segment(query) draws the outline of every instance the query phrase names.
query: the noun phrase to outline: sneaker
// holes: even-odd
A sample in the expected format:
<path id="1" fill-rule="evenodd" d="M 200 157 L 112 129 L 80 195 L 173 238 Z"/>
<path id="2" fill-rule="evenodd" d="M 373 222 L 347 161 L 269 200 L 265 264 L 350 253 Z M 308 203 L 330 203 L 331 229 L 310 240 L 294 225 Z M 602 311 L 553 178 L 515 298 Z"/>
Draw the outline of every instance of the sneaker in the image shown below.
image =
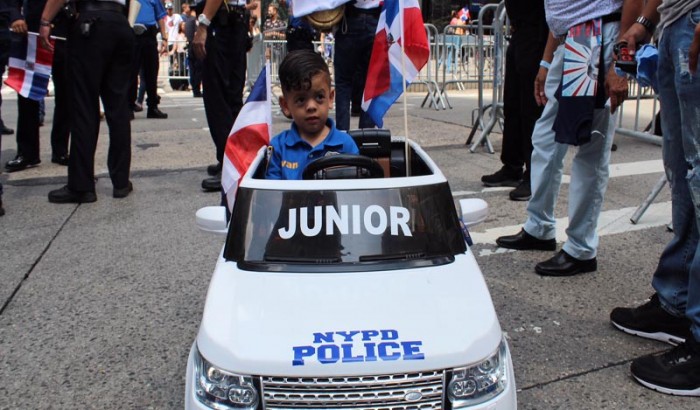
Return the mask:
<path id="1" fill-rule="evenodd" d="M 691 336 L 683 343 L 663 353 L 644 356 L 633 361 L 631 365 L 631 372 L 636 381 L 648 388 L 667 394 L 683 396 L 700 396 L 700 343 Z"/>
<path id="2" fill-rule="evenodd" d="M 613 326 L 622 331 L 633 335 L 649 339 L 665 342 L 673 345 L 677 345 L 692 337 L 690 330 L 691 323 L 687 318 L 674 316 L 667 312 L 661 307 L 658 294 L 654 294 L 648 302 L 635 308 L 624 308 L 620 307 L 613 309 L 610 315 L 610 319 Z"/>
<path id="3" fill-rule="evenodd" d="M 517 187 L 512 191 L 509 194 L 510 199 L 514 201 L 529 201 L 531 197 L 531 189 L 530 182 L 529 178 L 527 179 L 523 179 Z"/>
<path id="4" fill-rule="evenodd" d="M 517 187 L 520 183 L 522 179 L 522 172 L 517 172 L 509 171 L 507 168 L 503 167 L 500 170 L 493 174 L 489 175 L 485 175 L 480 178 L 484 186 L 491 187 Z"/>

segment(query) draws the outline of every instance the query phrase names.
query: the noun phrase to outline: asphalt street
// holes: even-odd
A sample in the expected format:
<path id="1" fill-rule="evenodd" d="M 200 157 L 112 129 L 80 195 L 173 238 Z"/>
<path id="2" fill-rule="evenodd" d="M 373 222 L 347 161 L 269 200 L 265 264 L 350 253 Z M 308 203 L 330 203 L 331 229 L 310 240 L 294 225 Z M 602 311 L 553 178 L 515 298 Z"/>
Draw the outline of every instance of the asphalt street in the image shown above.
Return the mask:
<path id="1" fill-rule="evenodd" d="M 135 191 L 126 199 L 113 199 L 106 170 L 107 126 L 102 124 L 96 160 L 98 202 L 89 205 L 50 205 L 46 194 L 66 183 L 66 168 L 52 163 L 49 140 L 53 98 L 47 98 L 47 122 L 41 130 L 42 165 L 24 171 L 0 176 L 6 190 L 2 200 L 7 212 L 0 222 L 0 409 L 175 409 L 183 407 L 186 359 L 199 325 L 208 283 L 224 238 L 200 232 L 193 223 L 196 209 L 218 203 L 220 196 L 200 190 L 206 167 L 215 157 L 201 101 L 184 92 L 163 92 L 161 109 L 169 114 L 168 120 L 148 120 L 142 111 L 132 123 L 132 179 Z M 662 176 L 661 147 L 632 137 L 618 136 L 611 161 L 611 176 L 603 210 L 597 272 L 566 278 L 544 278 L 534 274 L 534 264 L 550 257 L 552 252 L 505 251 L 494 244 L 495 236 L 517 232 L 525 218 L 525 203 L 509 201 L 506 189 L 484 189 L 479 178 L 500 168 L 501 135 L 498 126 L 489 137 L 497 153 L 492 155 L 480 146 L 472 154 L 465 145 L 477 99 L 473 91 L 450 92 L 451 110 L 421 108 L 422 92 L 408 95 L 408 136 L 422 144 L 447 176 L 455 198 L 481 197 L 490 204 L 489 220 L 472 230 L 476 243 L 473 249 L 490 289 L 503 330 L 507 333 L 513 356 L 520 409 L 698 409 L 698 399 L 662 395 L 637 385 L 630 376 L 629 365 L 634 358 L 667 349 L 666 345 L 629 336 L 613 329 L 608 318 L 613 307 L 640 305 L 652 292 L 650 281 L 661 251 L 671 237 L 665 226 L 670 222 L 670 192 L 666 186 L 636 226 L 628 218 Z M 2 116 L 8 126 L 16 129 L 17 107 L 14 95 L 3 88 Z M 396 105 L 385 120 L 394 135 L 403 135 L 403 110 Z M 16 155 L 15 136 L 2 136 L 2 164 Z M 564 182 L 555 215 L 565 219 L 569 184 Z M 280 132 L 290 123 L 275 112 L 273 132 Z M 635 110 L 626 107 L 622 125 L 630 128 Z M 641 122 L 649 121 L 649 108 L 644 106 Z M 572 157 L 573 147 L 567 157 L 566 174 Z M 563 220 L 559 240 L 565 236 Z"/>

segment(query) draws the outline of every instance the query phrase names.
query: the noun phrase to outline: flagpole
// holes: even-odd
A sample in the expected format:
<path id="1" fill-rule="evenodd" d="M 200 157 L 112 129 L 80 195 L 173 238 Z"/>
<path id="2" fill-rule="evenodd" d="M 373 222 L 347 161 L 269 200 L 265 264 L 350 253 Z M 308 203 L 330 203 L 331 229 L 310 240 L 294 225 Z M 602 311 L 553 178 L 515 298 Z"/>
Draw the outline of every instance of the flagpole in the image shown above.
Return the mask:
<path id="1" fill-rule="evenodd" d="M 401 62 L 403 94 L 403 109 L 404 119 L 405 149 L 406 176 L 410 176 L 409 142 L 407 105 L 407 97 L 406 93 L 407 89 L 406 82 L 405 57 L 405 44 L 404 17 L 404 9 L 402 5 L 403 0 L 399 0 L 399 21 L 401 33 Z"/>

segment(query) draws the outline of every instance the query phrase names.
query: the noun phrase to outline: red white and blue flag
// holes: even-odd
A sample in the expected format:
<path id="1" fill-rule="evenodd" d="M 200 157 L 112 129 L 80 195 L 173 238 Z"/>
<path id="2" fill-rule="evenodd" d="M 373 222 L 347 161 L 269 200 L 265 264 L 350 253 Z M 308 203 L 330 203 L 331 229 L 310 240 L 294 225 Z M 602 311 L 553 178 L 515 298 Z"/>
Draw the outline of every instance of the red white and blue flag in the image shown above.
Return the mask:
<path id="1" fill-rule="evenodd" d="M 16 91 L 23 97 L 38 101 L 42 99 L 46 96 L 48 88 L 48 84 L 51 74 L 51 69 L 53 58 L 53 52 L 38 45 L 38 33 L 29 33 L 25 36 L 21 36 L 21 41 L 12 41 L 11 46 L 8 64 L 8 76 L 4 83 Z"/>
<path id="2" fill-rule="evenodd" d="M 229 211 L 232 211 L 239 182 L 248 169 L 261 147 L 268 145 L 270 140 L 272 119 L 271 114 L 272 107 L 271 100 L 271 83 L 269 75 L 270 67 L 268 62 L 252 88 L 250 93 L 233 126 L 226 144 L 222 172 L 222 185 Z"/>
<path id="3" fill-rule="evenodd" d="M 294 17 L 299 17 L 307 15 L 317 11 L 326 10 L 330 10 L 350 1 L 351 0 L 293 0 L 293 6 L 292 11 Z"/>
<path id="4" fill-rule="evenodd" d="M 385 0 L 378 24 L 365 86 L 362 107 L 380 128 L 383 127 L 383 118 L 385 114 L 402 93 L 404 88 L 403 81 L 408 86 L 418 74 L 428 61 L 429 55 L 429 46 L 420 8 L 417 0 Z"/>

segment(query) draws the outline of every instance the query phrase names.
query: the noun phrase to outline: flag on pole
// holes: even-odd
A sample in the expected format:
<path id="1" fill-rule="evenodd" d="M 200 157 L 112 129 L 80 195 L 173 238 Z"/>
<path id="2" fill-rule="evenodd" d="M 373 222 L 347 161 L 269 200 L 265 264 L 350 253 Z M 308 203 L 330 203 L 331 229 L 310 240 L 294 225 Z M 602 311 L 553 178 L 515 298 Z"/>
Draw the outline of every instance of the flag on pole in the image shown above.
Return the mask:
<path id="1" fill-rule="evenodd" d="M 380 128 L 383 126 L 383 116 L 402 93 L 404 88 L 403 80 L 409 85 L 428 61 L 429 55 L 429 45 L 420 9 L 417 0 L 385 0 L 378 24 L 366 80 L 362 104 L 363 108 Z"/>
<path id="2" fill-rule="evenodd" d="M 232 211 L 239 182 L 248 169 L 261 147 L 269 144 L 271 133 L 271 112 L 272 108 L 271 99 L 271 84 L 269 75 L 270 67 L 268 62 L 260 74 L 253 87 L 233 126 L 227 141 L 224 155 L 221 181 L 229 211 Z"/>
<path id="3" fill-rule="evenodd" d="M 4 83 L 24 97 L 38 101 L 42 99 L 46 96 L 48 89 L 48 84 L 51 74 L 51 69 L 53 58 L 53 52 L 38 45 L 38 34 L 29 32 L 26 36 L 14 35 L 22 40 L 20 41 L 12 41 L 11 46 L 8 64 L 8 76 Z"/>
<path id="4" fill-rule="evenodd" d="M 301 17 L 312 13 L 317 11 L 326 10 L 330 10 L 350 1 L 351 0 L 294 0 L 292 10 L 294 17 Z"/>

